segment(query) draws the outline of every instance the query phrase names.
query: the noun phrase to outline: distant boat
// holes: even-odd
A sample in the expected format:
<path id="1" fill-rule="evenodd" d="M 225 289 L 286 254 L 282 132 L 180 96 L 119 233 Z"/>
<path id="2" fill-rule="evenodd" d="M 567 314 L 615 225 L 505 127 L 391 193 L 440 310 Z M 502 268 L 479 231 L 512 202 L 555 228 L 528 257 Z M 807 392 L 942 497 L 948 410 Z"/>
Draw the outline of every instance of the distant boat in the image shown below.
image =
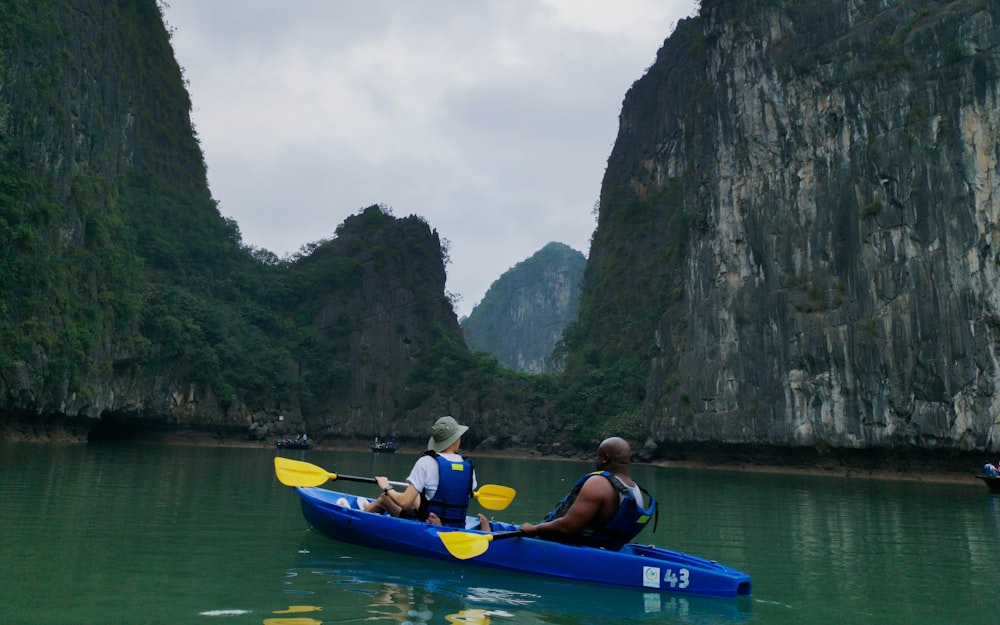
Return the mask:
<path id="1" fill-rule="evenodd" d="M 302 450 L 311 448 L 311 444 L 304 439 L 282 439 L 275 442 L 277 448 L 286 449 L 293 449 Z"/>
<path id="2" fill-rule="evenodd" d="M 394 453 L 397 448 L 394 441 L 381 441 L 376 437 L 373 443 L 370 447 L 373 452 L 378 453 Z"/>
<path id="3" fill-rule="evenodd" d="M 989 489 L 989 492 L 994 493 L 1000 493 L 1000 476 L 977 475 L 976 478 L 982 480 L 986 484 Z"/>

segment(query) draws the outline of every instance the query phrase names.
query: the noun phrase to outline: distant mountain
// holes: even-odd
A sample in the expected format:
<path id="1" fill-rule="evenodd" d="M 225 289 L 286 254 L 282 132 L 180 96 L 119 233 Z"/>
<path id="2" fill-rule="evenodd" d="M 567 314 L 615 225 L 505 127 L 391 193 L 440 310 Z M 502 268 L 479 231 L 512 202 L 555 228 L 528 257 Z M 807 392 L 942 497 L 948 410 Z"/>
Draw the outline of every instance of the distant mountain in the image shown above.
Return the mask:
<path id="1" fill-rule="evenodd" d="M 582 253 L 562 243 L 551 242 L 529 258 L 514 266 L 493 283 L 482 300 L 460 324 L 465 334 L 467 345 L 472 349 L 487 352 L 495 356 L 500 363 L 515 370 L 532 373 L 554 372 L 550 356 L 565 327 L 575 319 L 579 303 L 580 284 L 587 260 Z"/>

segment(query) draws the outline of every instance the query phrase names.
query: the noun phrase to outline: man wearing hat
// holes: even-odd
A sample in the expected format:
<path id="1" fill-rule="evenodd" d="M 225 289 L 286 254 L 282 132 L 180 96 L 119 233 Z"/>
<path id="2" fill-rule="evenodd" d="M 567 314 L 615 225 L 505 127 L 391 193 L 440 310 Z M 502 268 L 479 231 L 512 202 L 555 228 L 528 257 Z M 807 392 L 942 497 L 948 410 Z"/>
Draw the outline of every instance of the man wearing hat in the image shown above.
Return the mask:
<path id="1" fill-rule="evenodd" d="M 378 475 L 376 482 L 382 491 L 378 498 L 366 505 L 364 509 L 371 512 L 388 512 L 394 516 L 410 517 L 454 527 L 464 527 L 469 500 L 477 486 L 473 461 L 458 454 L 462 435 L 468 430 L 467 426 L 458 424 L 452 416 L 444 416 L 435 421 L 427 446 L 428 450 L 416 462 L 406 480 L 408 484 L 405 492 L 399 493 L 391 488 L 386 477 Z"/>

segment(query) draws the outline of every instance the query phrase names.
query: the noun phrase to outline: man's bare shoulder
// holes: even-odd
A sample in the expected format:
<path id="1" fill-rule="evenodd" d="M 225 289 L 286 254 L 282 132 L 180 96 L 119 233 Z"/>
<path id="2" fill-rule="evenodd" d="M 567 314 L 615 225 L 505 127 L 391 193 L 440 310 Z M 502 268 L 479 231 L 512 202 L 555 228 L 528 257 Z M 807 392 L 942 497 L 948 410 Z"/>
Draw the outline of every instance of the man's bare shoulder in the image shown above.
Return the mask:
<path id="1" fill-rule="evenodd" d="M 585 481 L 581 489 L 581 496 L 589 496 L 599 498 L 615 497 L 616 493 L 615 489 L 611 481 L 599 474 L 595 474 L 590 478 Z"/>

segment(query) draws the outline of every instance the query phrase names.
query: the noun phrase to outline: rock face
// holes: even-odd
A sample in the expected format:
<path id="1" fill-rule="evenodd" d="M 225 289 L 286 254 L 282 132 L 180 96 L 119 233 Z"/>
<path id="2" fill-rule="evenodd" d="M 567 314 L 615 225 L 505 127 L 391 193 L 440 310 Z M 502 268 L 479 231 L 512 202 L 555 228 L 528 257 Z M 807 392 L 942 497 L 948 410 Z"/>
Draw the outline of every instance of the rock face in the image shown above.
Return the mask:
<path id="1" fill-rule="evenodd" d="M 189 120 L 190 101 L 184 89 L 156 3 L 91 1 L 39 3 L 11 0 L 0 7 L 0 231 L 4 280 L 0 280 L 0 410 L 86 423 L 109 410 L 224 422 L 228 419 L 211 390 L 185 379 L 183 363 L 161 363 L 138 374 L 134 362 L 141 351 L 149 361 L 156 349 L 140 333 L 142 304 L 154 300 L 140 276 L 157 272 L 160 257 L 152 250 L 145 262 L 130 252 L 142 237 L 135 222 L 180 248 L 209 231 L 220 245 L 226 243 L 224 223 L 209 195 L 203 160 Z M 186 259 L 193 265 L 213 265 L 209 246 L 198 246 Z"/>
<path id="2" fill-rule="evenodd" d="M 337 341 L 340 333 L 332 329 L 347 321 L 350 331 L 346 334 L 345 385 L 329 385 L 306 412 L 309 430 L 317 435 L 367 437 L 389 434 L 422 439 L 433 421 L 448 409 L 435 400 L 404 407 L 407 381 L 416 364 L 427 358 L 443 334 L 459 338 L 457 318 L 444 294 L 446 277 L 439 236 L 418 216 L 396 219 L 383 214 L 377 207 L 370 207 L 363 212 L 346 220 L 325 252 L 335 259 L 350 259 L 355 267 L 349 280 L 328 275 L 329 288 L 319 296 L 319 309 L 312 321 L 315 331 L 329 340 Z M 324 264 L 323 257 L 301 262 Z"/>
<path id="3" fill-rule="evenodd" d="M 467 344 L 470 348 L 487 352 L 495 356 L 500 363 L 515 370 L 530 373 L 551 373 L 558 370 L 558 364 L 551 361 L 552 351 L 562 336 L 563 329 L 575 319 L 579 304 L 580 285 L 586 260 L 583 254 L 564 244 L 552 242 L 524 261 L 507 271 L 493 283 L 483 299 L 461 323 Z"/>
<path id="4" fill-rule="evenodd" d="M 879 0 L 819 1 L 703 0 L 700 16 L 681 22 L 624 101 L 619 132 L 602 187 L 600 218 L 588 265 L 580 316 L 596 336 L 629 336 L 633 345 L 652 346 L 644 418 L 655 439 L 664 443 L 697 441 L 868 449 L 907 446 L 969 450 L 998 447 L 1000 302 L 1000 3 L 983 1 Z M 643 293 L 650 289 L 664 296 L 651 304 Z"/>

